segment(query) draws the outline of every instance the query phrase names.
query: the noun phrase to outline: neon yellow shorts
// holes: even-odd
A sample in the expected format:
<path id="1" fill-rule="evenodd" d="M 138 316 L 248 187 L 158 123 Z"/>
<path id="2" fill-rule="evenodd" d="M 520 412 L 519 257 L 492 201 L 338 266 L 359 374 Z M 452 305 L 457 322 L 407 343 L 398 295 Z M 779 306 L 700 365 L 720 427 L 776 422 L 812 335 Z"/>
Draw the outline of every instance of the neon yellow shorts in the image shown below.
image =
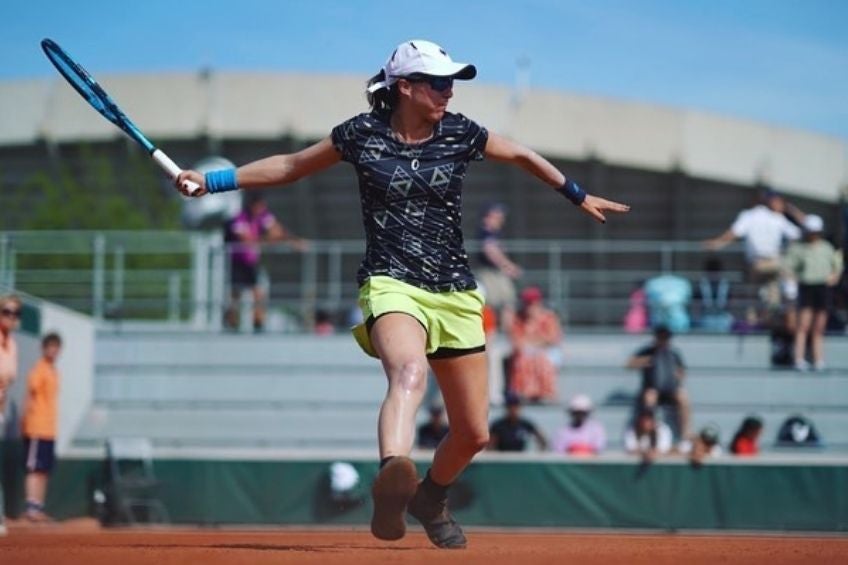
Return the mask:
<path id="1" fill-rule="evenodd" d="M 482 313 L 484 302 L 483 296 L 476 290 L 437 293 L 428 291 L 386 276 L 371 276 L 360 289 L 358 302 L 365 322 L 354 327 L 351 331 L 360 346 L 369 356 L 378 357 L 370 339 L 369 331 L 376 319 L 385 314 L 400 312 L 414 317 L 424 328 L 427 333 L 426 353 L 429 358 L 453 357 L 485 350 L 485 336 L 483 328 Z"/>

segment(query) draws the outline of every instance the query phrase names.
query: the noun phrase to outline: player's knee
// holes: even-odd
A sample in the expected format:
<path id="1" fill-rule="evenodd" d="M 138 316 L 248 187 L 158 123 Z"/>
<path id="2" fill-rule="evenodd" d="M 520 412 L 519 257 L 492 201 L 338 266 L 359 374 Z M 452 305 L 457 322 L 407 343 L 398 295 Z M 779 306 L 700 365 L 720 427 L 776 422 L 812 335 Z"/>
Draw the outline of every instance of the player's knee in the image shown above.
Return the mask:
<path id="1" fill-rule="evenodd" d="M 456 438 L 461 444 L 464 450 L 471 454 L 479 452 L 485 449 L 489 443 L 489 430 L 485 427 L 478 429 L 472 429 L 464 431 L 460 431 L 456 436 Z"/>
<path id="2" fill-rule="evenodd" d="M 488 447 L 490 440 L 490 438 L 488 430 L 484 430 L 474 435 L 471 439 L 471 444 L 473 448 L 475 453 L 482 451 Z"/>
<path id="3" fill-rule="evenodd" d="M 427 372 L 426 367 L 422 362 L 416 361 L 409 361 L 402 364 L 395 374 L 391 384 L 405 393 L 423 394 L 426 390 L 426 386 Z"/>

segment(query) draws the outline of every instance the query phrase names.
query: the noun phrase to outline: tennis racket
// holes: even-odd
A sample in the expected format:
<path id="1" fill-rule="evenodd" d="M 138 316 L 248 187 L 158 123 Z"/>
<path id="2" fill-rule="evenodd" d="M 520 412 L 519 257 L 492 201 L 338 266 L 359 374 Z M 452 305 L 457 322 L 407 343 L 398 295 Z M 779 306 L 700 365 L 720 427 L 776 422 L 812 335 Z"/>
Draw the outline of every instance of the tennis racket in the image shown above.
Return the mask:
<path id="1" fill-rule="evenodd" d="M 50 39 L 43 39 L 41 43 L 42 48 L 48 58 L 58 71 L 79 94 L 100 114 L 123 131 L 132 139 L 144 148 L 155 162 L 174 179 L 181 173 L 182 169 L 161 150 L 156 147 L 125 114 L 86 70 L 69 56 L 59 45 Z M 183 188 L 191 195 L 200 187 L 196 183 L 187 180 L 182 183 Z"/>

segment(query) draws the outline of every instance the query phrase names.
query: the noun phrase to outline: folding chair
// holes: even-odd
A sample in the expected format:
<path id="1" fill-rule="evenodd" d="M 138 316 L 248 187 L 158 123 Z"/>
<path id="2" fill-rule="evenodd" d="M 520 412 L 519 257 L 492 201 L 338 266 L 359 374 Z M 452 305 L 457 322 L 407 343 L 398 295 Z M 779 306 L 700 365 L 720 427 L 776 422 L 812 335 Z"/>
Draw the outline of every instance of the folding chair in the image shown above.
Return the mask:
<path id="1" fill-rule="evenodd" d="M 144 523 L 166 523 L 170 521 L 167 510 L 158 496 L 161 484 L 154 474 L 152 451 L 152 443 L 147 438 L 109 438 L 106 445 L 107 457 L 107 498 L 118 522 L 133 525 Z"/>

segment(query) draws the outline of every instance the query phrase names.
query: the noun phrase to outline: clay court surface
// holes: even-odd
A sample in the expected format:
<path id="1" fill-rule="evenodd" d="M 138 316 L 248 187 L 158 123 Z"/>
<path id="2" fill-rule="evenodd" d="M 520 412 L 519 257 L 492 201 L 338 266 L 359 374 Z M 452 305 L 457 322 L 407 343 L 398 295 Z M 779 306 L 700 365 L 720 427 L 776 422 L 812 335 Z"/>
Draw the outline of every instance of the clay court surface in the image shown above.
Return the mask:
<path id="1" fill-rule="evenodd" d="M 413 531 L 404 540 L 394 543 L 381 543 L 362 530 L 309 531 L 292 529 L 257 531 L 213 529 L 205 530 L 99 530 L 91 525 L 77 524 L 72 526 L 31 528 L 12 528 L 8 536 L 0 539 L 0 565 L 126 565 L 143 564 L 255 565 L 301 563 L 307 564 L 450 563 L 497 565 L 526 565 L 546 563 L 590 565 L 595 564 L 749 564 L 823 564 L 848 562 L 848 537 L 707 535 L 668 534 L 664 535 L 577 533 L 542 533 L 469 531 L 469 549 L 457 551 L 441 551 L 431 547 L 422 533 Z"/>

